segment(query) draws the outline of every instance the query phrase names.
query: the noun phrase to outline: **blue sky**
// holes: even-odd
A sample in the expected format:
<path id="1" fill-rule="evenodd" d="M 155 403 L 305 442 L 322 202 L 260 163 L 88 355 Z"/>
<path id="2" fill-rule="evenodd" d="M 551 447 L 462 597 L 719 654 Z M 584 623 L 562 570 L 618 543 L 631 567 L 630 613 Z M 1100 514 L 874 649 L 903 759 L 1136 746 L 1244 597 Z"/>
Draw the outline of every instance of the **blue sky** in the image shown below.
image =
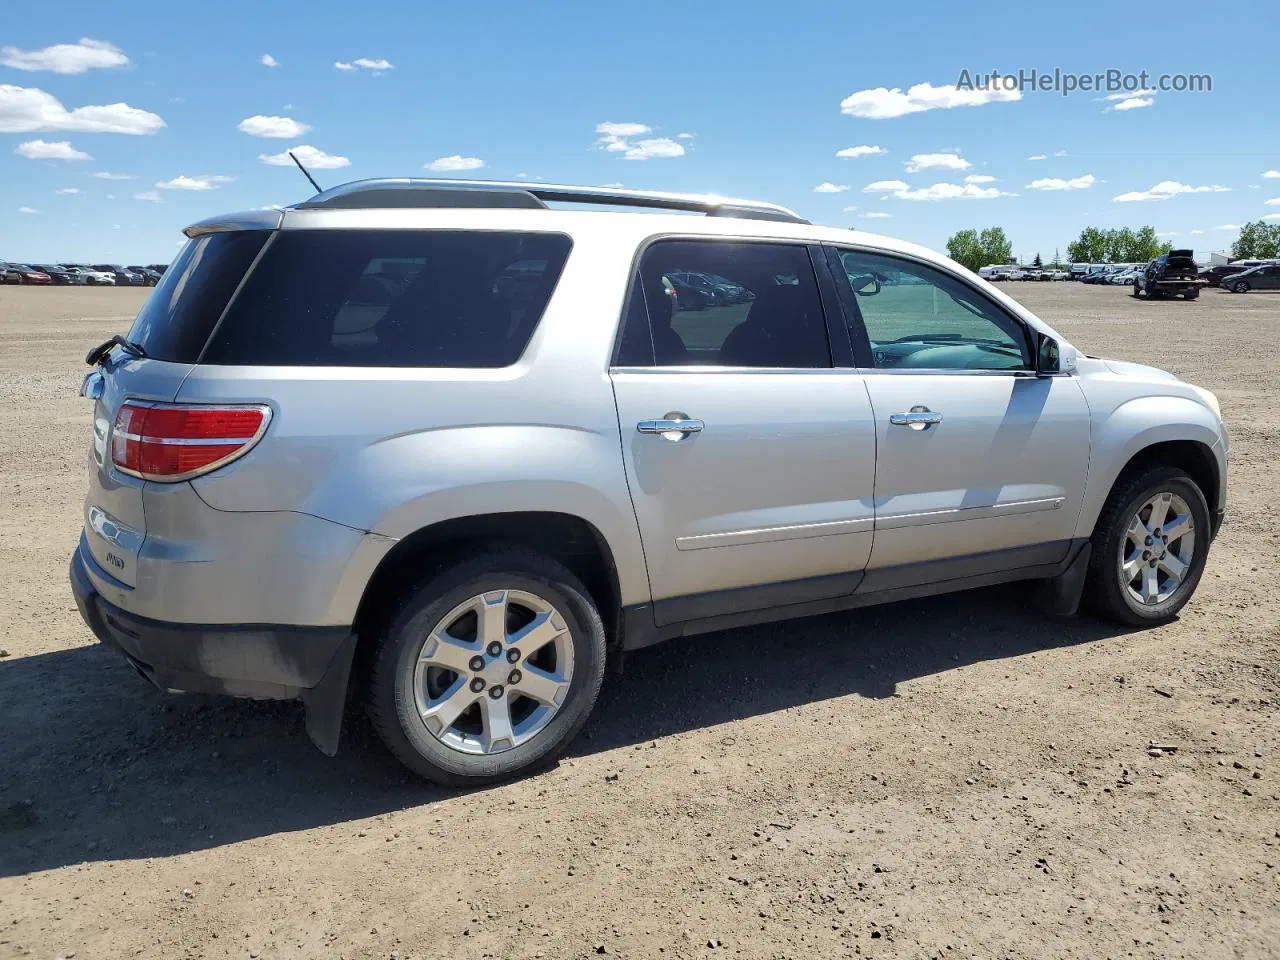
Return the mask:
<path id="1" fill-rule="evenodd" d="M 941 248 L 956 229 L 1002 224 L 1023 257 L 1063 250 L 1083 226 L 1153 225 L 1176 244 L 1202 252 L 1228 248 L 1238 224 L 1268 216 L 1280 221 L 1280 126 L 1275 98 L 1279 73 L 1280 3 L 1246 1 L 1221 10 L 1161 5 L 1151 19 L 1100 2 L 983 11 L 983 5 L 916 2 L 896 11 L 850 3 L 810 6 L 749 3 L 435 4 L 420 1 L 360 5 L 238 3 L 200 4 L 60 3 L 54 15 L 6 16 L 0 38 L 0 260 L 168 262 L 184 225 L 211 214 L 301 200 L 310 192 L 297 170 L 260 160 L 306 144 L 324 155 L 313 172 L 323 186 L 373 176 L 468 176 L 712 192 L 784 202 L 816 222 L 874 230 Z M 952 90 L 961 74 L 1042 70 L 1210 74 L 1213 92 L 1163 92 L 1107 101 L 1102 93 L 1023 92 L 1017 100 Z"/>

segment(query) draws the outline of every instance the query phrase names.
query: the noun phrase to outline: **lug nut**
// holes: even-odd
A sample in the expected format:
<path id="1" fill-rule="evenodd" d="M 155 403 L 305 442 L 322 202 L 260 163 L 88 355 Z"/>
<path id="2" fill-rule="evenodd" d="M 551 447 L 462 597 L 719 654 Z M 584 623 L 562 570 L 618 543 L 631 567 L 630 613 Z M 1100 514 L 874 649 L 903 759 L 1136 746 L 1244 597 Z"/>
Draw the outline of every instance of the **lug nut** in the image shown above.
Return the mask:
<path id="1" fill-rule="evenodd" d="M 498 699 L 503 696 L 504 690 L 501 685 L 495 685 L 489 689 L 489 696 L 493 699 Z"/>
<path id="2" fill-rule="evenodd" d="M 487 651 L 489 655 L 495 657 L 501 654 L 502 646 L 499 642 L 495 641 L 488 645 Z"/>
<path id="3" fill-rule="evenodd" d="M 1152 559 L 1151 561 L 1150 559 L 1149 565 L 1152 569 L 1156 567 L 1158 562 L 1156 559 Z"/>
<path id="4" fill-rule="evenodd" d="M 1154 532 L 1155 537 L 1159 537 L 1163 534 L 1160 528 L 1157 528 Z"/>
<path id="5" fill-rule="evenodd" d="M 476 676 L 470 683 L 470 689 L 474 692 L 479 692 L 483 690 L 485 686 L 484 680 Z"/>
<path id="6" fill-rule="evenodd" d="M 507 659 L 509 663 L 515 663 L 519 661 L 520 657 L 520 653 L 518 649 L 513 648 L 507 651 Z"/>
<path id="7" fill-rule="evenodd" d="M 1167 544 L 1169 539 L 1167 535 L 1166 536 L 1162 536 L 1162 543 Z"/>
<path id="8" fill-rule="evenodd" d="M 479 656 L 474 656 L 469 662 L 469 667 L 472 672 L 479 672 L 484 668 L 485 664 L 484 659 Z"/>
<path id="9" fill-rule="evenodd" d="M 1152 536 L 1147 536 L 1144 541 L 1144 545 L 1148 546 L 1152 545 L 1154 541 Z"/>
<path id="10" fill-rule="evenodd" d="M 1143 560 L 1146 561 L 1151 559 L 1151 551 L 1143 551 Z"/>
<path id="11" fill-rule="evenodd" d="M 513 685 L 518 684 L 522 677 L 520 670 L 513 670 L 508 677 L 508 684 Z"/>

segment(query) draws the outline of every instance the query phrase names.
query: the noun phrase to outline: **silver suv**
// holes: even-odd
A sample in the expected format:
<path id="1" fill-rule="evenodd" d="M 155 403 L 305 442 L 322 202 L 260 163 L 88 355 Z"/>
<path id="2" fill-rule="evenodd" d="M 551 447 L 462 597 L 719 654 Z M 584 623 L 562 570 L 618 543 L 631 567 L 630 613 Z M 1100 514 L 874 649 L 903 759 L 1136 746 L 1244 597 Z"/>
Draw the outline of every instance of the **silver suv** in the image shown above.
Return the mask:
<path id="1" fill-rule="evenodd" d="M 84 620 L 160 689 L 303 700 L 309 735 L 324 752 L 335 752 L 349 687 L 361 697 L 388 747 L 418 775 L 446 784 L 479 784 L 544 765 L 565 749 L 593 709 L 610 657 L 672 637 L 1016 580 L 1035 581 L 1048 609 L 1071 613 L 1083 596 L 1100 615 L 1137 626 L 1167 621 L 1192 597 L 1225 510 L 1227 441 L 1214 395 L 1151 367 L 1084 356 L 1010 297 L 934 252 L 879 236 L 815 226 L 774 204 L 522 183 L 389 180 L 349 183 L 287 209 L 201 221 L 128 332 L 91 352 L 83 393 L 96 402 L 84 529 L 70 574 Z M 657 207 L 649 216 L 601 208 Z"/>

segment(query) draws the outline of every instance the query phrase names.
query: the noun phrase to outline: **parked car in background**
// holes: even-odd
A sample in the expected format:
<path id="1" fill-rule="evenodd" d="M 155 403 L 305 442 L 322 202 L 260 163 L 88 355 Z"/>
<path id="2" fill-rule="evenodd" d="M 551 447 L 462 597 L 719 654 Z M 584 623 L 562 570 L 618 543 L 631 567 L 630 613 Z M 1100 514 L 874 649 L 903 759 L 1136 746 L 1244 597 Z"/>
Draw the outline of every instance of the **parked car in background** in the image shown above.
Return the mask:
<path id="1" fill-rule="evenodd" d="M 147 267 L 162 277 L 167 269 L 168 264 L 152 264 Z"/>
<path id="2" fill-rule="evenodd" d="M 1051 270 L 1047 272 L 1046 279 L 1054 281 L 1065 281 L 1071 278 L 1068 271 L 1064 270 Z"/>
<path id="3" fill-rule="evenodd" d="M 84 277 L 85 285 L 115 285 L 116 281 L 114 273 L 100 270 L 81 264 L 62 264 L 63 268 L 71 272 L 77 273 Z"/>
<path id="4" fill-rule="evenodd" d="M 15 284 L 19 282 L 18 276 L 15 272 L 11 278 L 10 274 L 11 264 L 0 260 L 0 284 Z"/>
<path id="5" fill-rule="evenodd" d="M 1075 263 L 1070 265 L 1069 274 L 1068 279 L 1075 280 L 1079 280 L 1090 271 L 1091 265 L 1087 263 Z"/>
<path id="6" fill-rule="evenodd" d="M 72 272 L 63 267 L 53 264 L 36 264 L 36 268 L 49 275 L 54 285 L 83 285 L 84 281 L 83 277 L 77 273 Z"/>
<path id="7" fill-rule="evenodd" d="M 50 285 L 53 281 L 49 274 L 40 269 L 27 264 L 15 263 L 8 263 L 6 267 L 4 283 Z"/>
<path id="8" fill-rule="evenodd" d="M 1177 249 L 1158 257 L 1138 272 L 1133 279 L 1133 296 L 1154 299 L 1181 295 L 1186 299 L 1198 299 L 1201 284 L 1191 249 Z"/>
<path id="9" fill-rule="evenodd" d="M 1280 264 L 1269 264 L 1261 266 L 1254 267 L 1241 273 L 1226 277 L 1220 284 L 1222 288 L 1235 293 L 1245 293 L 1255 290 L 1280 290 Z"/>
<path id="10" fill-rule="evenodd" d="M 130 329 L 89 352 L 85 522 L 69 570 L 75 601 L 89 627 L 159 689 L 304 701 L 308 734 L 328 754 L 336 752 L 349 688 L 390 750 L 417 775 L 452 786 L 479 786 L 551 764 L 588 722 L 612 657 L 674 637 L 1014 581 L 1040 582 L 1048 609 L 1067 614 L 1083 599 L 1111 621 L 1144 628 L 1171 621 L 1193 596 L 1226 508 L 1227 440 L 1214 394 L 1150 366 L 1084 355 L 1038 317 L 939 254 L 886 237 L 816 226 L 776 204 L 520 182 L 476 184 L 487 203 L 449 181 L 369 180 L 329 189 L 297 207 L 218 217 L 187 227 L 189 241 Z M 690 312 L 662 291 L 683 274 L 724 277 L 756 294 L 749 307 Z M 414 279 L 372 304 L 363 283 L 394 258 L 421 261 Z M 499 294 L 495 282 L 513 262 L 541 262 L 543 282 Z M 129 745 L 110 728 L 94 731 L 94 746 L 112 753 Z M 547 203 L 595 201 L 608 211 L 557 210 Z M 664 710 L 666 689 L 645 692 L 646 710 Z M 833 668 L 817 658 L 797 668 L 820 678 Z M 622 203 L 670 210 L 645 216 L 615 210 Z M 726 644 L 698 648 L 704 663 Z M 762 647 L 763 671 L 780 666 Z"/>
<path id="11" fill-rule="evenodd" d="M 1267 265 L 1266 261 L 1242 260 L 1224 264 L 1214 265 L 1199 272 L 1199 277 L 1204 283 L 1218 287 L 1226 278 L 1252 269 L 1258 266 Z"/>
<path id="12" fill-rule="evenodd" d="M 158 282 L 160 278 L 160 274 L 152 270 L 148 267 L 132 265 L 128 265 L 127 270 L 142 276 L 144 285 L 149 286 L 155 286 Z"/>
<path id="13" fill-rule="evenodd" d="M 144 285 L 144 279 L 141 274 L 135 273 L 121 266 L 100 264 L 94 266 L 94 269 L 106 273 L 110 273 L 114 278 L 114 282 L 116 286 L 131 285 Z"/>
<path id="14" fill-rule="evenodd" d="M 1114 272 L 1109 276 L 1107 281 L 1110 285 L 1125 286 L 1133 284 L 1142 272 L 1137 268 L 1131 267 L 1123 270 Z"/>

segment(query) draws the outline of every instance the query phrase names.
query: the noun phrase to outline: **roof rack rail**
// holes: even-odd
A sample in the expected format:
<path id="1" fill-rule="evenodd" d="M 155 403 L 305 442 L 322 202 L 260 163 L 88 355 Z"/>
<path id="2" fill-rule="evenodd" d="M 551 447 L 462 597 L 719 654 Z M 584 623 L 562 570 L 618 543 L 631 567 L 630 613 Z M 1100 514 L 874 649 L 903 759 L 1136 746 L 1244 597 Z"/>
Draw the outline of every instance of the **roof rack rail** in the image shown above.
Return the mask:
<path id="1" fill-rule="evenodd" d="M 454 179 L 383 178 L 355 181 L 332 188 L 296 205 L 291 209 L 348 209 L 453 207 L 472 208 L 546 208 L 546 201 L 699 212 L 708 216 L 765 220 L 806 224 L 810 222 L 786 207 L 766 202 L 726 198 L 711 195 L 669 193 L 597 187 L 547 184 L 523 181 L 493 181 Z"/>

